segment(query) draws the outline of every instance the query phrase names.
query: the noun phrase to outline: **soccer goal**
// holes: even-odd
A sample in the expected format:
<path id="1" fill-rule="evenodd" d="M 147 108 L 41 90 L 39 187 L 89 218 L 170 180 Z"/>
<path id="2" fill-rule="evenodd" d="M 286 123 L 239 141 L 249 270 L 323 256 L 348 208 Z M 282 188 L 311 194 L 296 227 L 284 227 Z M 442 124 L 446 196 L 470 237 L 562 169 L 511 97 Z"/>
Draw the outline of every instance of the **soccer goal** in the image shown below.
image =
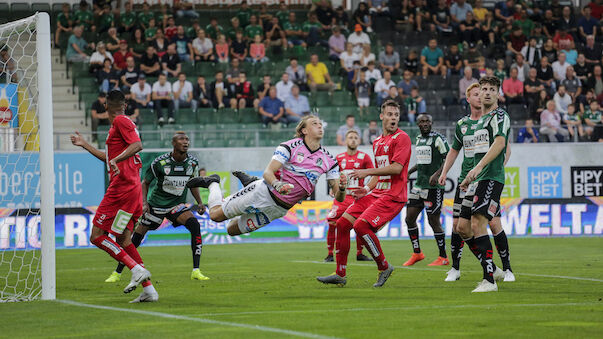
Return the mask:
<path id="1" fill-rule="evenodd" d="M 0 302 L 42 299 L 55 299 L 54 170 L 52 91 L 51 74 L 51 48 L 50 21 L 48 13 L 38 13 L 30 17 L 0 25 Z"/>

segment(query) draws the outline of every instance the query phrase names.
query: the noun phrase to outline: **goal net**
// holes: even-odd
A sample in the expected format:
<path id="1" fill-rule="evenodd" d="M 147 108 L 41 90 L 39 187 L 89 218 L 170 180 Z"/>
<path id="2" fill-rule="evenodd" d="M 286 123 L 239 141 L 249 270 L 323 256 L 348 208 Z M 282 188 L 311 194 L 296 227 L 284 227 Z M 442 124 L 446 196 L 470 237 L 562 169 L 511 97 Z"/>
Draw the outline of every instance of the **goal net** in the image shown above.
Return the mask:
<path id="1" fill-rule="evenodd" d="M 50 42 L 50 30 L 48 13 L 40 13 L 28 18 L 0 25 L 0 302 L 33 300 L 39 298 L 54 299 L 54 213 L 52 120 Z"/>

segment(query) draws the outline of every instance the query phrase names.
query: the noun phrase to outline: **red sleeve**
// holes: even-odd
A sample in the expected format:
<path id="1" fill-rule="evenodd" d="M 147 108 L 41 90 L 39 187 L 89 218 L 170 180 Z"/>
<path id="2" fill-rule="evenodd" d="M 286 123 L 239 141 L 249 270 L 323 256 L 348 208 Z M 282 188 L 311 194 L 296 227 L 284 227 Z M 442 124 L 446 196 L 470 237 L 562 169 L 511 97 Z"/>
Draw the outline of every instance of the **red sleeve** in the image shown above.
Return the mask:
<path id="1" fill-rule="evenodd" d="M 116 117 L 114 121 L 114 125 L 121 136 L 128 145 L 141 141 L 140 137 L 135 124 L 125 115 L 121 115 Z"/>
<path id="2" fill-rule="evenodd" d="M 402 133 L 395 139 L 395 147 L 389 152 L 392 152 L 391 158 L 392 162 L 396 162 L 404 166 L 409 163 L 411 152 L 411 144 L 410 137 L 406 133 Z"/>
<path id="3" fill-rule="evenodd" d="M 373 162 L 371 158 L 368 154 L 365 154 L 364 162 L 365 160 L 364 168 L 374 168 L 374 166 Z"/>

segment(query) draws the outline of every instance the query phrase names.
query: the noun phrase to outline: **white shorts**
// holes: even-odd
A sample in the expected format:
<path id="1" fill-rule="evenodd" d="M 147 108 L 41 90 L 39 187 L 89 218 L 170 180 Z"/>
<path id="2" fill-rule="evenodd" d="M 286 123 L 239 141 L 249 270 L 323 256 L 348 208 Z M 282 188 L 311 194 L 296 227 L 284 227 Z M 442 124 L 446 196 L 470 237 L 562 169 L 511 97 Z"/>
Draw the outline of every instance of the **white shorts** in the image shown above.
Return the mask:
<path id="1" fill-rule="evenodd" d="M 357 98 L 357 102 L 359 107 L 368 107 L 370 104 L 370 98 Z"/>
<path id="2" fill-rule="evenodd" d="M 225 216 L 230 219 L 240 216 L 238 220 L 238 226 L 241 233 L 249 233 L 258 229 L 281 217 L 285 216 L 288 210 L 276 204 L 269 192 L 269 190 L 263 179 L 259 179 L 240 190 L 236 193 L 226 198 L 222 206 L 223 211 Z"/>

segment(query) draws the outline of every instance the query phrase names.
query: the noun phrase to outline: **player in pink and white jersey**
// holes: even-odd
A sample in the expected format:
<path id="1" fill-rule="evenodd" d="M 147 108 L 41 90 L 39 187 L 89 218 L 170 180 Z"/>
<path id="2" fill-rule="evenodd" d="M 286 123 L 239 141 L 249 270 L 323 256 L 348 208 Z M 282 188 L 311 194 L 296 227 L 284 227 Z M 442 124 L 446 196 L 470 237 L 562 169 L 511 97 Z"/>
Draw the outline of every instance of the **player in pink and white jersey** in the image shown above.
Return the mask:
<path id="1" fill-rule="evenodd" d="M 305 116 L 298 124 L 296 128 L 296 138 L 292 139 L 281 144 L 277 147 L 271 160 L 264 172 L 263 177 L 250 183 L 236 193 L 224 199 L 219 185 L 220 177 L 216 174 L 206 177 L 197 177 L 188 181 L 187 187 L 202 187 L 209 188 L 208 204 L 210 217 L 213 221 L 219 222 L 231 219 L 227 229 L 229 235 L 233 236 L 254 231 L 285 215 L 290 208 L 300 201 L 308 197 L 314 190 L 320 176 L 326 174 L 328 183 L 335 194 L 336 201 L 345 201 L 347 180 L 345 176 L 340 174 L 337 160 L 320 145 L 324 133 L 321 120 L 315 116 Z M 239 172 L 235 174 L 240 178 L 245 175 Z"/>

